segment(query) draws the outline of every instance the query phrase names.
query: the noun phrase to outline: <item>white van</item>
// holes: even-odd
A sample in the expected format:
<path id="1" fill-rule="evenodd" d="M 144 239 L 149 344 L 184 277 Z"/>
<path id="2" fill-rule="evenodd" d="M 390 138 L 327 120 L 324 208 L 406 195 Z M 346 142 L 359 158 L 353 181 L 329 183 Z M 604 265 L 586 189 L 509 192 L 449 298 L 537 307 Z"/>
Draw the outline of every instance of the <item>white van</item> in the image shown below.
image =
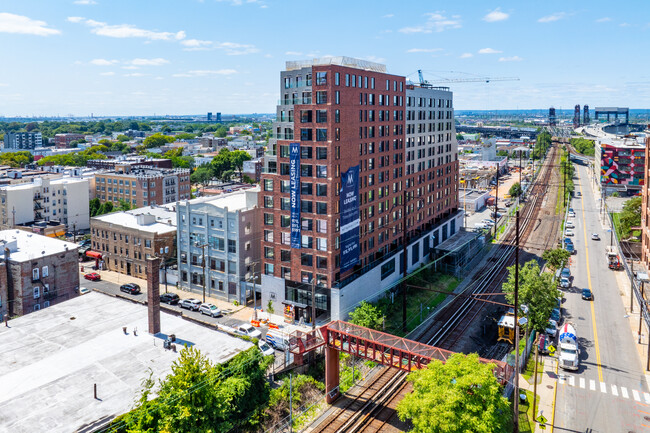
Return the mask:
<path id="1" fill-rule="evenodd" d="M 289 335 L 282 332 L 282 331 L 275 329 L 269 329 L 265 337 L 265 341 L 269 344 L 274 348 L 279 350 L 288 351 L 289 349 Z"/>

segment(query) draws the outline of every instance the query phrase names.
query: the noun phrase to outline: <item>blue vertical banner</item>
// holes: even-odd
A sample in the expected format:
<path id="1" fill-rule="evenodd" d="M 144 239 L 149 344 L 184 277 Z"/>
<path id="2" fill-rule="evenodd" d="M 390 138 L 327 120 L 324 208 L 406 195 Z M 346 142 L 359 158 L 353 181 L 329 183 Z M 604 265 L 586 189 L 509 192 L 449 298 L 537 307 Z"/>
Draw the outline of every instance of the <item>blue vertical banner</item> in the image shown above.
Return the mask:
<path id="1" fill-rule="evenodd" d="M 340 268 L 342 273 L 354 267 L 359 261 L 359 227 L 360 223 L 359 210 L 359 165 L 348 168 L 348 172 L 343 172 L 341 177 L 340 204 L 340 249 L 341 247 Z"/>
<path id="2" fill-rule="evenodd" d="M 289 169 L 290 185 L 290 226 L 291 248 L 301 248 L 301 228 L 300 213 L 301 209 L 300 196 L 300 143 L 290 143 L 290 165 Z"/>

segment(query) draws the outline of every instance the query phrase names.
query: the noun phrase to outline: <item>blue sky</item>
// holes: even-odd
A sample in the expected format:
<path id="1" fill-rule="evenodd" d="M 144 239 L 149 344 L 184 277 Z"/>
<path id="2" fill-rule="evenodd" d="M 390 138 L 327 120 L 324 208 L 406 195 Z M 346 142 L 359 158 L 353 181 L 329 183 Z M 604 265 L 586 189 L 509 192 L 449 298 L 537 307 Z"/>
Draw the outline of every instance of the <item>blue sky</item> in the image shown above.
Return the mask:
<path id="1" fill-rule="evenodd" d="M 279 92 L 279 73 L 286 61 L 333 55 L 343 55 L 386 63 L 388 71 L 417 80 L 417 69 L 423 69 L 426 78 L 519 77 L 520 81 L 451 84 L 457 109 L 569 108 L 576 104 L 627 106 L 647 109 L 650 95 L 650 2 L 638 0 L 613 3 L 609 1 L 456 1 L 396 1 L 187 0 L 0 0 L 0 54 L 0 116 L 31 115 L 134 115 L 173 114 L 274 112 Z"/>

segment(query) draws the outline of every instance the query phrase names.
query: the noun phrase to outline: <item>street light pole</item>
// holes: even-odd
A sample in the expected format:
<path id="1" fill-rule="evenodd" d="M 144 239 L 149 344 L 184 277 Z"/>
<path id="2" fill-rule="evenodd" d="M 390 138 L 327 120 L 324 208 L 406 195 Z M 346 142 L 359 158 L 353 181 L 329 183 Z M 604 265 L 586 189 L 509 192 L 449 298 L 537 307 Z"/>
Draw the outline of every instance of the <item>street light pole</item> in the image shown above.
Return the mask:
<path id="1" fill-rule="evenodd" d="M 402 217 L 403 229 L 403 262 L 404 266 L 403 271 L 402 306 L 402 316 L 403 314 L 402 328 L 405 333 L 407 330 L 407 291 L 406 282 L 408 263 L 407 255 L 408 251 L 407 236 L 407 226 L 406 213 L 407 207 L 406 203 L 407 195 L 407 191 L 408 190 L 404 189 L 403 196 L 403 213 Z"/>
<path id="2" fill-rule="evenodd" d="M 515 268 L 514 305 L 515 327 L 515 365 L 514 388 L 514 405 L 513 428 L 514 433 L 519 433 L 519 421 L 518 417 L 519 409 L 519 324 L 518 313 L 519 271 L 519 209 L 516 212 L 516 236 L 515 259 L 516 259 Z"/>
<path id="3" fill-rule="evenodd" d="M 498 226 L 498 220 L 497 216 L 498 208 L 498 200 L 499 178 L 499 166 L 497 162 L 496 181 L 496 191 L 495 196 L 494 219 L 494 237 L 496 241 Z"/>

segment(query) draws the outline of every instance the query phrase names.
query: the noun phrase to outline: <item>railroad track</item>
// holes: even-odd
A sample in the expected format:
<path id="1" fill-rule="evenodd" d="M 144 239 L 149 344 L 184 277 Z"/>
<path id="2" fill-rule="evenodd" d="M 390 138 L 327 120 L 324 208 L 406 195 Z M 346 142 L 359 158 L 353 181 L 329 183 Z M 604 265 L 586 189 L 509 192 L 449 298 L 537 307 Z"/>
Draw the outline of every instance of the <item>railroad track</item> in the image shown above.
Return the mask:
<path id="1" fill-rule="evenodd" d="M 309 431 L 310 433 L 327 432 L 383 432 L 389 429 L 397 430 L 388 424 L 396 419 L 396 405 L 407 392 L 406 373 L 383 366 L 376 374 L 375 378 L 361 390 L 357 390 L 357 395 L 348 395 L 349 401 L 343 404 L 325 420 Z M 436 316 L 434 324 L 416 339 L 429 345 L 451 350 L 486 303 L 467 297 L 456 297 Z M 514 223 L 506 233 L 505 237 L 492 253 L 493 261 L 488 259 L 473 281 L 463 293 L 476 295 L 497 292 L 507 275 L 507 267 L 515 263 L 515 236 Z M 552 171 L 557 149 L 553 145 L 538 178 L 532 188 L 520 218 L 520 246 L 533 231 Z M 550 238 L 557 234 L 552 233 Z"/>

